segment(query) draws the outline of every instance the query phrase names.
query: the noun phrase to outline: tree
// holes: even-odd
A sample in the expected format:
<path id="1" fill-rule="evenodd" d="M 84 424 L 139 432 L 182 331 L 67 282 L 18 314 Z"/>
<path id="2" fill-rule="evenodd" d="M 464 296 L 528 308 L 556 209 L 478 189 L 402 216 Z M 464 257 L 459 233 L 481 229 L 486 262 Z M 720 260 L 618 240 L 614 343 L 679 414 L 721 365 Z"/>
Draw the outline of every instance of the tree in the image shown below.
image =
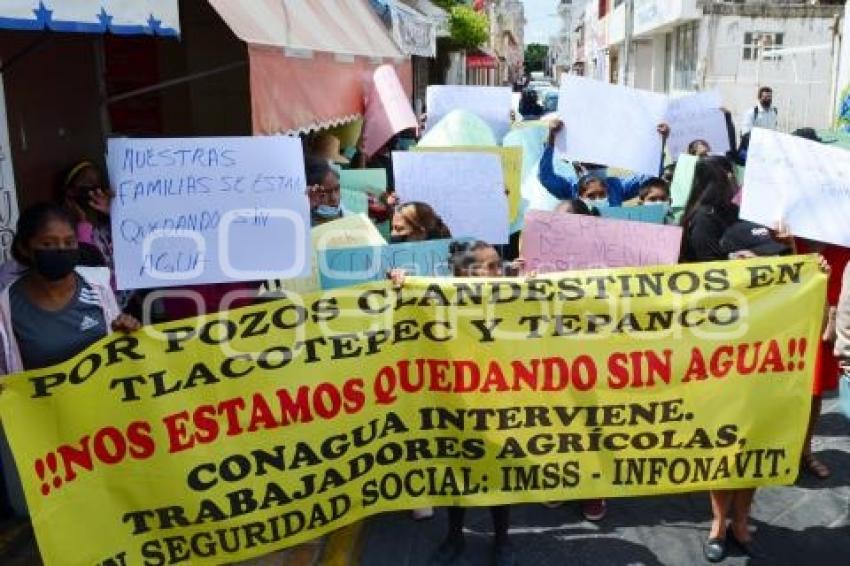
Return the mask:
<path id="1" fill-rule="evenodd" d="M 485 43 L 489 38 L 490 27 L 488 18 L 485 14 L 478 12 L 467 6 L 463 5 L 457 5 L 452 7 L 449 13 L 449 22 L 452 44 L 459 49 L 473 49 Z"/>
<path id="2" fill-rule="evenodd" d="M 526 46 L 524 60 L 525 58 L 525 67 L 527 72 L 542 71 L 546 69 L 545 65 L 548 55 L 548 46 L 534 43 Z"/>

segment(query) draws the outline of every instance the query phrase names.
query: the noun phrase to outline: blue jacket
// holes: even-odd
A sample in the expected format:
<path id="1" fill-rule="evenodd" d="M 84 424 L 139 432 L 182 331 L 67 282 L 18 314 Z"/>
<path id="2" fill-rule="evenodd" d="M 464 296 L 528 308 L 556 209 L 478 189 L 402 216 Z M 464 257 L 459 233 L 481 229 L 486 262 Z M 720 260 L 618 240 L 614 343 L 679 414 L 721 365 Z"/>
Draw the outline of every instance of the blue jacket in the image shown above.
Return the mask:
<path id="1" fill-rule="evenodd" d="M 554 149 L 551 145 L 547 145 L 540 161 L 538 178 L 541 184 L 556 198 L 560 200 L 567 200 L 578 198 L 578 181 L 571 180 L 560 176 L 555 172 L 553 163 Z M 652 177 L 645 175 L 635 175 L 624 179 L 616 177 L 607 177 L 605 181 L 607 186 L 609 206 L 619 206 L 623 203 L 638 196 L 641 186 Z"/>

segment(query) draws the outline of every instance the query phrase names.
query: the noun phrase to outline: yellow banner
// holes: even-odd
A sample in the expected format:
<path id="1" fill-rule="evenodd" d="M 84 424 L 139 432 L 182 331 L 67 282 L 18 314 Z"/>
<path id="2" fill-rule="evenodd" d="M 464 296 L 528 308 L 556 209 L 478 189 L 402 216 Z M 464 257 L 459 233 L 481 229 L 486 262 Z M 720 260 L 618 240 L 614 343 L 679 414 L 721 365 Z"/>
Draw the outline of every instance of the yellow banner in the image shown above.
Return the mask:
<path id="1" fill-rule="evenodd" d="M 644 495 L 792 483 L 807 423 L 826 279 L 810 256 L 680 266 L 563 273 L 536 279 L 412 279 L 400 290 L 383 283 L 277 301 L 259 306 L 143 330 L 134 336 L 110 336 L 66 364 L 6 379 L 0 409 L 25 489 L 41 553 L 47 564 L 171 564 L 219 564 L 256 556 L 312 538 L 375 513 L 433 505 L 478 505 Z"/>

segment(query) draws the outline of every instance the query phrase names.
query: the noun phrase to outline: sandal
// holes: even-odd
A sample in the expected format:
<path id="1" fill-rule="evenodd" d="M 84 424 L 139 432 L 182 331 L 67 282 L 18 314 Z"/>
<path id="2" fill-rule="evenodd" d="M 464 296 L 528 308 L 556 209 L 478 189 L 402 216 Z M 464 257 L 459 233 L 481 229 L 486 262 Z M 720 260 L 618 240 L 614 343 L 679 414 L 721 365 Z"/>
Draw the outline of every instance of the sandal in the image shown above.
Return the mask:
<path id="1" fill-rule="evenodd" d="M 827 479 L 831 476 L 831 472 L 829 468 L 815 457 L 815 455 L 810 453 L 811 454 L 804 454 L 801 459 L 801 470 L 810 474 L 821 480 Z"/>

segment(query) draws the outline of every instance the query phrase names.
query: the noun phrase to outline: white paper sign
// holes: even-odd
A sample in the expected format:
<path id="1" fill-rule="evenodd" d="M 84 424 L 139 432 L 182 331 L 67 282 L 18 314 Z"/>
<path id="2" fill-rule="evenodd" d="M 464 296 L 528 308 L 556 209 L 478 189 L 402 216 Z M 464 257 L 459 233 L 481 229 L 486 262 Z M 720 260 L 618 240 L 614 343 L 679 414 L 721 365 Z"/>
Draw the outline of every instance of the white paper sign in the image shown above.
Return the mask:
<path id="1" fill-rule="evenodd" d="M 667 144 L 669 154 L 675 156 L 686 153 L 688 145 L 693 141 L 699 139 L 705 140 L 711 148 L 711 154 L 724 155 L 730 150 L 729 139 L 725 115 L 721 109 L 722 99 L 717 91 L 709 91 L 686 96 L 670 100 L 668 106 L 666 114 L 666 122 L 672 128 Z"/>
<path id="2" fill-rule="evenodd" d="M 427 90 L 427 122 L 428 128 L 432 127 L 453 110 L 466 110 L 478 116 L 488 124 L 497 140 L 501 140 L 510 130 L 510 113 L 512 106 L 512 90 L 508 87 L 456 86 L 429 86 Z"/>
<path id="3" fill-rule="evenodd" d="M 784 222 L 795 236 L 850 247 L 850 151 L 762 128 L 754 128 L 750 141 L 740 214 L 742 218 L 770 227 L 780 221 Z"/>
<path id="4" fill-rule="evenodd" d="M 251 137 L 144 139 L 110 139 L 108 146 L 108 163 L 111 185 L 115 195 L 112 206 L 112 227 L 118 288 L 124 289 L 292 278 L 310 273 L 310 221 L 301 144 L 297 138 L 275 137 Z"/>
<path id="5" fill-rule="evenodd" d="M 663 121 L 667 103 L 667 96 L 606 83 L 570 74 L 562 78 L 558 112 L 567 127 L 557 141 L 558 150 L 570 160 L 597 163 L 651 175 L 658 175 L 661 161 L 662 140 L 657 131 L 657 125 Z"/>
<path id="6" fill-rule="evenodd" d="M 508 207 L 501 161 L 496 154 L 457 152 L 448 153 L 428 152 L 393 152 L 393 160 L 396 194 L 402 202 L 424 202 L 431 205 L 449 228 L 453 238 L 469 237 L 482 240 L 491 244 L 506 244 L 509 238 Z"/>

